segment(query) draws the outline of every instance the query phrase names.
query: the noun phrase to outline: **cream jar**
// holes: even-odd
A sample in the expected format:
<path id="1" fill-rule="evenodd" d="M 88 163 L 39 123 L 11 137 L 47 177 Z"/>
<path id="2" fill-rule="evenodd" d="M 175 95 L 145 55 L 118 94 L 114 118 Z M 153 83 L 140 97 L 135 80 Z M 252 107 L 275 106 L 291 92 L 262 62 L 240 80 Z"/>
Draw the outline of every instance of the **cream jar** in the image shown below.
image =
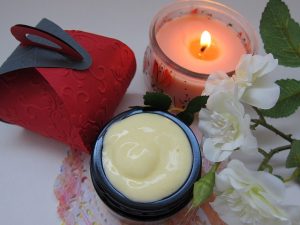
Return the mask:
<path id="1" fill-rule="evenodd" d="M 173 115 L 161 111 L 131 110 L 118 115 L 107 124 L 100 134 L 97 141 L 92 155 L 91 164 L 91 175 L 95 189 L 103 202 L 110 208 L 112 213 L 119 217 L 122 221 L 154 223 L 158 225 L 160 221 L 164 221 L 182 209 L 191 201 L 194 182 L 199 178 L 201 171 L 201 158 L 200 147 L 195 136 L 189 127 Z"/>

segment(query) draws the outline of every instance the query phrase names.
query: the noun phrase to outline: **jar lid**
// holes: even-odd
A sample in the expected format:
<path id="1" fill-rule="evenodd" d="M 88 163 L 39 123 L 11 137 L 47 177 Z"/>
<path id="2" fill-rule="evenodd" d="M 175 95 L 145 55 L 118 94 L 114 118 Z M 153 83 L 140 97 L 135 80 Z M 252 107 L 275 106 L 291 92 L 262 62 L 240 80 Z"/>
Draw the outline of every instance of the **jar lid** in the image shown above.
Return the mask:
<path id="1" fill-rule="evenodd" d="M 202 160 L 199 143 L 191 129 L 180 120 L 168 112 L 137 109 L 133 109 L 122 113 L 112 119 L 104 128 L 101 132 L 97 140 L 91 159 L 91 175 L 94 187 L 99 196 L 108 207 L 121 216 L 134 220 L 147 221 L 154 221 L 163 219 L 174 214 L 184 207 L 192 199 L 193 185 L 199 177 L 201 173 L 201 164 Z M 174 193 L 163 199 L 151 202 L 147 202 L 145 203 L 132 201 L 120 192 L 114 188 L 105 174 L 102 162 L 102 154 L 104 137 L 111 125 L 128 117 L 145 112 L 148 113 L 158 114 L 171 120 L 179 126 L 186 135 L 190 143 L 193 156 L 192 161 L 192 167 L 189 176 L 182 186 Z"/>

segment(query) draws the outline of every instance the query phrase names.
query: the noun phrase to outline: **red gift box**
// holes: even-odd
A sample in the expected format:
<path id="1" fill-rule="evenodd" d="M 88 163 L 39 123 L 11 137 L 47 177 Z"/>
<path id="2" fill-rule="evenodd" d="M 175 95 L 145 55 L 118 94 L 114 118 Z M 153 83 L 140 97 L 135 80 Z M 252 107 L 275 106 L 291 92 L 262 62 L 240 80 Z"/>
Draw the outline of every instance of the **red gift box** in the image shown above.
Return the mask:
<path id="1" fill-rule="evenodd" d="M 9 72 L 1 70 L 0 81 L 0 119 L 6 122 L 16 124 L 41 134 L 61 141 L 78 150 L 89 151 L 93 148 L 94 143 L 100 130 L 108 120 L 112 117 L 115 110 L 122 98 L 134 75 L 136 68 L 136 63 L 134 55 L 130 48 L 120 41 L 110 38 L 80 31 L 66 31 L 89 55 L 92 60 L 91 65 L 86 69 L 79 70 L 68 68 L 49 68 L 46 66 L 38 67 L 40 66 L 31 67 L 27 65 L 22 67 L 21 63 L 16 60 L 11 60 L 6 65 L 15 63 L 17 69 Z M 28 60 L 28 57 L 33 57 L 30 61 L 36 63 L 34 57 L 43 58 L 43 54 L 33 54 L 33 56 L 25 56 L 23 61 Z M 32 43 L 27 43 L 23 42 L 18 48 L 39 48 L 43 46 L 31 47 Z M 45 30 L 39 30 L 39 35 L 48 38 L 49 32 L 44 36 Z M 42 51 L 53 53 L 56 49 L 49 48 Z M 71 62 L 78 63 L 78 59 L 67 57 Z M 18 28 L 15 34 L 20 41 L 20 34 Z M 54 60 L 50 57 L 51 63 L 50 67 L 56 67 L 51 64 Z M 22 36 L 29 30 L 25 29 Z M 30 31 L 35 35 L 34 29 Z M 51 34 L 54 38 L 59 39 L 59 38 Z M 59 52 L 60 56 L 64 52 Z M 57 67 L 64 67 L 60 65 Z"/>

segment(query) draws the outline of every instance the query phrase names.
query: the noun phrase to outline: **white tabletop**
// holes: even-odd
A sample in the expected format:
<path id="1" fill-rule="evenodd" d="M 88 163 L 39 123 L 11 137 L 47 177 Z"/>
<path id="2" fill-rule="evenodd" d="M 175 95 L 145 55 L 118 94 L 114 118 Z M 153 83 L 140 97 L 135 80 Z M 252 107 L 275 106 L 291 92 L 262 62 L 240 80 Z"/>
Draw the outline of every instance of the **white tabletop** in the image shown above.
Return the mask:
<path id="1" fill-rule="evenodd" d="M 46 17 L 55 22 L 65 29 L 77 29 L 120 39 L 131 47 L 135 52 L 138 66 L 136 74 L 118 110 L 121 111 L 129 105 L 142 104 L 141 96 L 145 91 L 142 69 L 143 54 L 148 42 L 148 31 L 150 22 L 157 10 L 171 0 L 74 0 L 70 1 L 64 0 L 41 0 L 37 1 L 31 0 L 22 1 L 12 0 L 0 0 L 0 64 L 4 61 L 14 49 L 18 43 L 9 32 L 9 28 L 13 25 L 19 23 L 34 25 L 38 23 L 40 19 Z M 61 222 L 56 212 L 57 202 L 53 193 L 53 187 L 54 181 L 59 172 L 62 161 L 66 154 L 68 147 L 61 143 L 41 136 L 19 127 L 0 122 L 0 225 L 59 225 Z M 259 21 L 267 0 L 221 0 L 221 2 L 237 10 L 249 20 L 258 31 Z M 287 119 L 279 120 L 274 120 L 274 124 L 284 131 L 293 133 L 296 138 L 300 138 L 300 110 L 296 114 Z M 257 132 L 261 146 L 271 147 L 281 143 L 280 138 L 270 135 L 262 129 Z M 284 76 L 292 78 L 300 79 L 300 69 L 291 69 L 280 67 L 274 73 L 274 79 L 278 79 Z M 287 202 L 300 205 L 300 186 L 293 184 L 288 187 Z M 300 0 L 285 0 L 288 4 L 295 19 L 300 22 L 300 16 L 298 12 L 300 8 Z M 281 155 L 272 162 L 282 166 L 285 156 Z M 249 159 L 250 167 L 257 167 L 258 159 Z M 287 173 L 290 171 L 280 170 L 280 172 Z"/>

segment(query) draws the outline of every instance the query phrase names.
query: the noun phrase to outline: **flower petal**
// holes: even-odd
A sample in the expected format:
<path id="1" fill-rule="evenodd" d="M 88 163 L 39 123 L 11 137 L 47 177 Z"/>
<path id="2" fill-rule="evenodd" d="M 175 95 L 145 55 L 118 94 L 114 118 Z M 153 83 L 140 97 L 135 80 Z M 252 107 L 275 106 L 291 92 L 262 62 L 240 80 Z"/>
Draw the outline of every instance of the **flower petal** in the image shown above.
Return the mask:
<path id="1" fill-rule="evenodd" d="M 214 162 L 219 162 L 223 161 L 229 157 L 232 153 L 232 151 L 223 151 L 219 148 L 216 147 L 216 145 L 214 145 L 213 140 L 210 138 L 206 138 L 208 139 L 204 139 L 203 150 L 205 156 L 209 161 Z"/>
<path id="2" fill-rule="evenodd" d="M 232 114 L 235 116 L 239 116 L 244 115 L 244 108 L 243 106 L 233 94 L 234 93 L 224 92 L 219 92 L 212 94 L 208 99 L 207 104 L 207 108 L 211 110 L 215 111 L 222 114 L 223 113 L 227 113 Z"/>
<path id="3" fill-rule="evenodd" d="M 257 140 L 250 131 L 247 136 L 245 138 L 242 145 L 240 146 L 240 150 L 245 153 L 249 155 L 253 155 L 257 153 L 258 143 L 257 145 Z"/>
<path id="4" fill-rule="evenodd" d="M 258 55 L 253 55 L 247 54 L 242 56 L 236 68 L 237 80 L 241 81 L 243 80 L 245 81 L 250 79 L 248 78 L 257 77 L 255 78 L 261 77 L 271 72 L 272 71 L 276 68 L 278 64 L 278 60 L 274 58 L 272 54 L 268 54 L 264 56 Z"/>
<path id="5" fill-rule="evenodd" d="M 218 174 L 216 174 L 215 183 L 217 193 L 218 192 L 223 192 L 231 188 L 232 186 L 229 179 L 228 175 L 222 171 L 229 169 L 227 168 L 226 168 L 223 170 Z"/>
<path id="6" fill-rule="evenodd" d="M 217 137 L 219 133 L 219 129 L 213 125 L 213 122 L 211 118 L 211 111 L 210 111 L 206 109 L 201 109 L 199 115 L 199 121 L 198 125 L 200 130 L 203 134 L 204 136 L 208 138 Z"/>
<path id="7" fill-rule="evenodd" d="M 275 69 L 278 65 L 278 60 L 274 58 L 272 54 L 268 54 L 264 56 L 262 56 L 256 55 L 252 57 L 257 58 L 257 61 L 261 61 L 261 65 L 263 65 L 259 70 L 255 72 L 257 77 L 261 77 L 269 73 Z"/>
<path id="8" fill-rule="evenodd" d="M 226 202 L 221 200 L 221 199 L 217 197 L 214 202 L 210 203 L 210 204 L 213 208 L 218 214 L 223 221 L 230 225 L 241 225 L 240 217 L 237 214 L 230 210 L 230 209 L 226 203 Z"/>
<path id="9" fill-rule="evenodd" d="M 250 124 L 250 117 L 247 113 L 244 117 L 244 118 L 243 122 L 239 123 L 242 125 L 240 129 L 241 129 L 241 133 L 244 135 L 244 139 L 243 142 L 240 147 L 240 150 L 248 154 L 255 154 L 258 147 L 257 140 L 253 135 L 250 129 L 249 130 Z"/>
<path id="10" fill-rule="evenodd" d="M 208 78 L 205 84 L 205 88 L 202 94 L 203 95 L 212 95 L 213 93 L 220 92 L 225 92 L 229 91 L 229 92 L 233 91 L 234 87 L 234 83 L 233 79 L 229 77 L 226 73 L 220 71 L 218 72 L 212 73 Z"/>
<path id="11" fill-rule="evenodd" d="M 245 189 L 245 185 L 246 185 L 253 182 L 254 181 L 251 173 L 250 172 L 241 161 L 237 160 L 231 160 L 228 164 L 226 169 L 225 169 L 218 175 L 222 176 L 226 175 L 230 177 L 230 179 L 229 179 L 232 186 L 233 187 L 238 190 Z M 233 171 L 231 172 L 227 172 L 229 171 Z"/>
<path id="12" fill-rule="evenodd" d="M 217 191 L 222 192 L 227 191 L 221 185 L 225 182 L 229 183 L 225 186 L 229 188 L 226 189 L 232 188 L 236 190 L 242 190 L 246 191 L 247 189 L 248 188 L 244 185 L 250 182 L 247 180 L 247 176 L 245 175 L 241 176 L 234 171 L 233 169 L 229 168 L 225 168 L 225 169 L 220 172 L 220 173 L 216 175 L 216 187 Z"/>
<path id="13" fill-rule="evenodd" d="M 228 92 L 218 92 L 209 96 L 206 109 L 201 109 L 199 116 L 199 123 L 198 125 L 207 140 L 203 147 L 204 151 L 207 155 L 207 158 L 211 161 L 217 162 L 222 161 L 227 158 L 235 150 L 243 146 L 245 151 L 247 150 L 248 143 L 252 151 L 257 145 L 256 140 L 251 133 L 250 128 L 250 118 L 248 115 L 244 115 L 244 107 L 232 93 Z"/>
<path id="14" fill-rule="evenodd" d="M 282 205 L 282 207 L 286 212 L 288 215 L 290 221 L 289 221 L 291 225 L 299 225 L 300 217 L 300 206 L 296 205 L 298 206 L 291 206 L 293 205 L 285 206 L 287 205 Z M 285 224 L 289 225 L 288 223 Z"/>
<path id="15" fill-rule="evenodd" d="M 252 56 L 251 54 L 245 54 L 243 55 L 242 55 L 238 64 L 235 69 L 236 73 L 238 76 L 244 74 L 244 72 L 248 72 L 249 66 L 251 62 Z"/>
<path id="16" fill-rule="evenodd" d="M 228 163 L 227 169 L 226 168 L 216 175 L 216 184 L 217 194 L 215 202 L 211 204 L 216 211 L 217 211 L 222 219 L 228 224 L 235 223 L 238 219 L 240 224 L 273 225 L 291 225 L 290 218 L 293 218 L 293 222 L 295 221 L 299 222 L 299 208 L 298 211 L 298 215 L 294 212 L 289 214 L 281 204 L 283 197 L 283 193 L 285 189 L 283 182 L 274 176 L 266 172 L 248 170 L 242 162 L 238 160 L 233 160 Z M 226 216 L 230 214 L 230 218 Z"/>
<path id="17" fill-rule="evenodd" d="M 242 97 L 241 96 L 241 101 L 242 101 L 250 105 L 263 109 L 269 109 L 273 107 L 276 103 L 278 100 L 280 93 L 280 87 L 269 79 L 269 76 L 265 76 L 257 80 L 257 81 L 253 87 L 247 88 Z"/>
<path id="18" fill-rule="evenodd" d="M 278 178 L 266 172 L 260 171 L 259 172 L 255 172 L 255 176 L 258 182 L 263 184 L 263 186 L 272 196 L 276 201 L 280 202 L 283 200 L 285 192 L 285 186 L 283 182 Z"/>

